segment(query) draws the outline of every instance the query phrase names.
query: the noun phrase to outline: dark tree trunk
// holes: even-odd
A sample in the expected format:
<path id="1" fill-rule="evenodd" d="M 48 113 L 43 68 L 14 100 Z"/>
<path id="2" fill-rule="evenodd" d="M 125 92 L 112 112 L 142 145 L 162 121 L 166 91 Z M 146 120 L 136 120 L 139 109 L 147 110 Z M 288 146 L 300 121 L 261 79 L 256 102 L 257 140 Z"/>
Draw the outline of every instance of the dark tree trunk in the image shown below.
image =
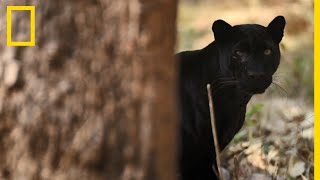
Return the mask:
<path id="1" fill-rule="evenodd" d="M 175 37 L 176 0 L 90 0 L 36 0 L 32 1 L 12 0 L 0 1 L 0 27 L 6 27 L 5 14 L 7 5 L 36 5 L 36 47 L 5 47 L 5 28 L 0 28 L 0 174 L 0 179 L 110 179 L 161 179 L 166 180 L 175 179 L 176 160 L 175 156 L 176 142 L 175 85 L 175 62 L 173 58 Z M 28 13 L 13 12 L 13 40 L 28 40 L 29 22 Z"/>

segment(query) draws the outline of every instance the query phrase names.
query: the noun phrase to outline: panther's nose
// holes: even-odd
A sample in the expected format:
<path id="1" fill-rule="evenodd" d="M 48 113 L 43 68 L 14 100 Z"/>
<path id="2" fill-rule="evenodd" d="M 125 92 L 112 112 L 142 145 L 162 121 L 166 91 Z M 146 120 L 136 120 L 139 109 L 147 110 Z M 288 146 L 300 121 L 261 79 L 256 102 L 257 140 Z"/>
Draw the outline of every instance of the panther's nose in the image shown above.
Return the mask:
<path id="1" fill-rule="evenodd" d="M 248 72 L 248 76 L 250 80 L 259 80 L 264 79 L 266 75 L 264 74 L 266 73 L 260 72 Z"/>

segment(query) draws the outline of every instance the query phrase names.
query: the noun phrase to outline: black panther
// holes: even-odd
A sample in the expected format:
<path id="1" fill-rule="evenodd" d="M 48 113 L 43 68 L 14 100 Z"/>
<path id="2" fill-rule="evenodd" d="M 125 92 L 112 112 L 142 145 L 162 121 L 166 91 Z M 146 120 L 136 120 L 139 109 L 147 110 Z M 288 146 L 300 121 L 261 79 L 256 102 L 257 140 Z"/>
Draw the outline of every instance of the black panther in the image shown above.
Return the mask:
<path id="1" fill-rule="evenodd" d="M 211 126 L 207 92 L 206 85 L 212 84 L 212 90 L 216 124 L 219 144 L 221 151 L 229 143 L 242 126 L 245 120 L 246 106 L 253 95 L 263 93 L 272 82 L 272 77 L 279 65 L 280 61 L 280 55 L 279 44 L 282 39 L 286 22 L 283 16 L 278 16 L 266 27 L 256 24 L 245 24 L 233 26 L 222 20 L 218 20 L 213 23 L 212 28 L 215 40 L 203 49 L 198 50 L 181 52 L 176 55 L 179 62 L 179 104 L 181 120 L 180 125 L 179 168 L 180 176 L 182 180 L 209 180 L 218 179 L 212 170 L 212 166 L 216 166 L 215 161 L 215 154 Z"/>

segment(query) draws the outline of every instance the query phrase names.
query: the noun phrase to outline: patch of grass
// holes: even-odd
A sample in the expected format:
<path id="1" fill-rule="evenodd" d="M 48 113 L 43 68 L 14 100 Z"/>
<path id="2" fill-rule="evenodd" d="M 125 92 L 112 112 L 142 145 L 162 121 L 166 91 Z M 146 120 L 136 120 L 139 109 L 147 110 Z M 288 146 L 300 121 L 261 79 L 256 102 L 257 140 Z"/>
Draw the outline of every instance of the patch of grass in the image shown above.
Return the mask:
<path id="1" fill-rule="evenodd" d="M 257 103 L 259 104 L 256 104 L 252 105 L 250 109 L 247 111 L 246 116 L 246 120 L 249 121 L 247 120 L 252 120 L 252 118 L 253 116 L 261 111 L 263 107 L 263 104 Z"/>
<path id="2" fill-rule="evenodd" d="M 296 85 L 302 93 L 306 95 L 309 99 L 309 100 L 313 100 L 314 96 L 313 76 L 313 60 L 307 59 L 302 58 L 304 57 L 295 57 L 297 58 L 293 59 L 292 71 L 294 76 L 294 80 L 296 81 Z"/>

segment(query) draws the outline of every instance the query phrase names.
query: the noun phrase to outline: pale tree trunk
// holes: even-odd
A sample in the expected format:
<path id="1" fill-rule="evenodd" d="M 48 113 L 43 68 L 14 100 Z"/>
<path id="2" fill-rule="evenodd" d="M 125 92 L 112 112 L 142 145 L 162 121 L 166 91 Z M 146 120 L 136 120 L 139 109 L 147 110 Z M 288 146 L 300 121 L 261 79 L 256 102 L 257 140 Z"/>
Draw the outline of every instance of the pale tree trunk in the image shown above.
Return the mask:
<path id="1" fill-rule="evenodd" d="M 171 180 L 176 178 L 176 117 L 175 62 L 173 58 L 175 37 L 176 0 L 168 0 L 44 0 L 25 1 L 20 0 L 6 0 L 0 2 L 0 171 L 0 179 L 94 179 L 153 179 Z M 6 47 L 5 38 L 5 22 L 6 5 L 36 5 L 36 36 L 37 42 L 35 47 Z M 13 40 L 24 40 L 29 38 L 29 20 L 28 13 L 13 13 Z"/>

